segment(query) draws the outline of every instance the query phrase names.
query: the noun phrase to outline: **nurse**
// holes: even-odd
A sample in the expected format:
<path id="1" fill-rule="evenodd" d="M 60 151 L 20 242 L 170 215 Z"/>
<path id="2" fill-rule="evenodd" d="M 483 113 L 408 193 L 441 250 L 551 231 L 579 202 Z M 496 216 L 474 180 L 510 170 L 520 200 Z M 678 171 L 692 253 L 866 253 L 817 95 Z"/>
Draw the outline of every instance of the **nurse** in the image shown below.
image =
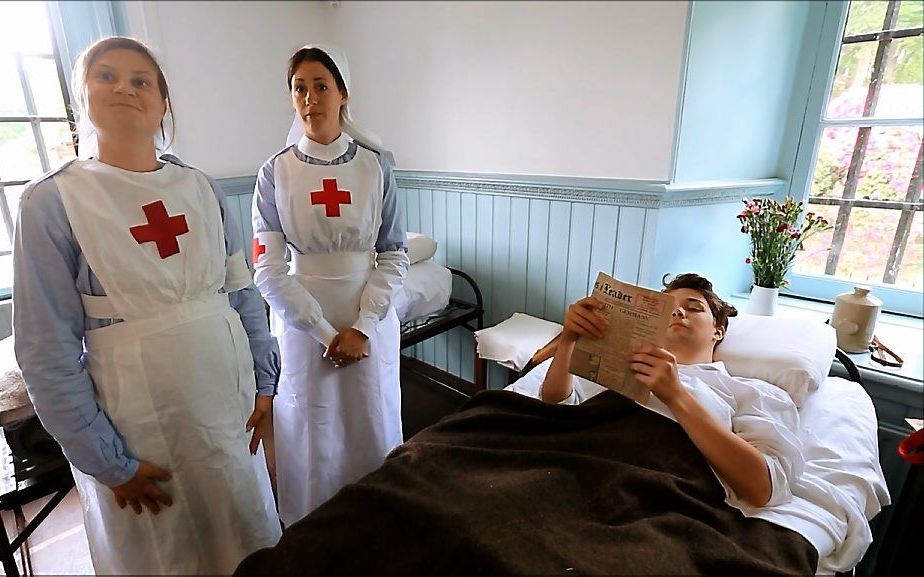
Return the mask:
<path id="1" fill-rule="evenodd" d="M 405 231 L 402 227 L 390 155 L 374 139 L 353 125 L 347 106 L 350 78 L 344 54 L 333 47 L 305 46 L 289 59 L 287 79 L 296 118 L 287 147 L 270 158 L 259 171 L 253 205 L 255 283 L 273 310 L 272 328 L 281 346 L 282 372 L 274 408 L 277 484 L 281 520 L 289 525 L 306 515 L 343 487 L 379 467 L 389 451 L 403 441 L 400 413 L 399 362 L 399 322 L 391 303 L 409 268 Z M 292 262 L 286 263 L 287 248 Z"/>
<path id="2" fill-rule="evenodd" d="M 230 573 L 245 555 L 276 542 L 280 533 L 260 440 L 271 435 L 271 403 L 278 371 L 275 346 L 267 328 L 261 298 L 253 286 L 224 196 L 209 177 L 170 156 L 157 157 L 172 118 L 167 81 L 148 48 L 133 39 L 112 36 L 90 46 L 76 64 L 72 83 L 86 124 L 98 141 L 98 155 L 85 159 L 92 143 L 81 138 L 80 158 L 30 183 L 22 198 L 14 249 L 14 318 L 16 354 L 38 416 L 72 463 L 94 567 L 97 573 Z"/>

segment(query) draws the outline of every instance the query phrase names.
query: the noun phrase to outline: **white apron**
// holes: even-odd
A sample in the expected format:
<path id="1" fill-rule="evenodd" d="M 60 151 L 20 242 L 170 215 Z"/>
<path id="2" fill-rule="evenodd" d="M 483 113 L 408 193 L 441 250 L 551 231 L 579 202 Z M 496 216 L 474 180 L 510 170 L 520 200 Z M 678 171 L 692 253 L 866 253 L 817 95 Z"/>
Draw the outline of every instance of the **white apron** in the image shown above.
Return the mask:
<path id="1" fill-rule="evenodd" d="M 369 357 L 345 367 L 336 369 L 329 359 L 323 358 L 324 347 L 308 333 L 287 325 L 274 313 L 271 326 L 280 346 L 282 370 L 274 410 L 277 483 L 280 517 L 287 526 L 305 516 L 347 484 L 355 482 L 381 465 L 388 452 L 402 442 L 399 372 L 400 330 L 396 313 L 392 307 L 368 339 Z M 288 241 L 293 247 L 292 272 L 320 305 L 326 318 L 338 332 L 356 322 L 362 291 L 374 267 L 374 245 L 381 223 L 383 192 L 378 162 L 371 152 L 360 148 L 352 161 L 342 165 L 310 165 L 290 156 L 277 162 L 276 201 L 282 227 Z M 311 192 L 324 191 L 323 179 L 335 179 L 338 190 L 350 192 L 350 203 L 337 205 L 311 204 Z"/>
<path id="2" fill-rule="evenodd" d="M 157 515 L 118 508 L 110 489 L 74 468 L 94 568 L 97 573 L 161 574 L 166 573 L 230 574 L 247 554 L 276 542 L 280 534 L 264 459 L 249 455 L 245 422 L 254 407 L 255 383 L 248 338 L 239 317 L 219 290 L 225 285 L 227 270 L 223 228 L 218 204 L 205 178 L 195 171 L 168 164 L 154 173 L 132 173 L 87 160 L 55 177 L 73 232 L 89 265 L 108 295 L 103 297 L 82 296 L 87 317 L 125 319 L 119 323 L 86 332 L 87 367 L 94 381 L 98 401 L 134 456 L 168 470 L 173 479 L 160 485 L 174 500 Z M 167 232 L 135 228 L 158 220 L 158 203 L 165 209 Z"/>

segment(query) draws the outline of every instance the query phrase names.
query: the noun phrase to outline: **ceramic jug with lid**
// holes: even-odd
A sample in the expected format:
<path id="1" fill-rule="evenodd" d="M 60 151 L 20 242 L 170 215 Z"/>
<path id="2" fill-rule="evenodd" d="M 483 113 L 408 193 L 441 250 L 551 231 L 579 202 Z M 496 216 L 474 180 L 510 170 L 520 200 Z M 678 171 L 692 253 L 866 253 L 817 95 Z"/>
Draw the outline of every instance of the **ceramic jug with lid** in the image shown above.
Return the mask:
<path id="1" fill-rule="evenodd" d="M 836 299 L 831 325 L 836 329 L 838 347 L 849 353 L 858 353 L 867 352 L 874 333 L 875 328 L 881 309 L 882 301 L 869 294 L 870 288 L 862 286 L 855 286 L 854 291 L 840 294 Z"/>

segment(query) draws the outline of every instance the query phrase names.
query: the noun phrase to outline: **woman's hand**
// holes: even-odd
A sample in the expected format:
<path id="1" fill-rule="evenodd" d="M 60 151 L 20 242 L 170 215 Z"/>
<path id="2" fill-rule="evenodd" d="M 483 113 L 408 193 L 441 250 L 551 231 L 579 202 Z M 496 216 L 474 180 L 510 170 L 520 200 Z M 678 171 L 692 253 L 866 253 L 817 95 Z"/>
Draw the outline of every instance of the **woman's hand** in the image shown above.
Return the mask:
<path id="1" fill-rule="evenodd" d="M 633 346 L 629 367 L 635 372 L 636 379 L 648 388 L 669 408 L 685 391 L 680 382 L 676 359 L 670 351 L 649 343 Z"/>
<path id="2" fill-rule="evenodd" d="M 110 488 L 114 495 L 117 505 L 123 510 L 127 504 L 133 509 L 135 513 L 141 515 L 144 506 L 156 515 L 160 512 L 160 505 L 172 506 L 172 498 L 158 487 L 156 481 L 168 481 L 172 478 L 169 472 L 146 461 L 141 461 L 134 477 L 126 483 Z"/>
<path id="3" fill-rule="evenodd" d="M 249 446 L 251 454 L 255 454 L 259 446 L 261 441 L 263 441 L 265 450 L 269 443 L 273 442 L 273 397 L 258 395 L 256 397 L 254 410 L 248 419 L 245 425 L 245 431 L 249 432 L 253 429 L 253 434 Z"/>
<path id="4" fill-rule="evenodd" d="M 348 328 L 338 333 L 331 342 L 325 354 L 334 364 L 338 368 L 346 366 L 369 356 L 368 347 L 368 337 L 361 332 L 354 328 Z"/>
<path id="5" fill-rule="evenodd" d="M 605 306 L 603 302 L 593 296 L 588 296 L 577 301 L 568 307 L 564 320 L 564 327 L 561 338 L 565 341 L 573 342 L 581 335 L 596 339 L 602 338 L 609 325 L 600 312 Z"/>

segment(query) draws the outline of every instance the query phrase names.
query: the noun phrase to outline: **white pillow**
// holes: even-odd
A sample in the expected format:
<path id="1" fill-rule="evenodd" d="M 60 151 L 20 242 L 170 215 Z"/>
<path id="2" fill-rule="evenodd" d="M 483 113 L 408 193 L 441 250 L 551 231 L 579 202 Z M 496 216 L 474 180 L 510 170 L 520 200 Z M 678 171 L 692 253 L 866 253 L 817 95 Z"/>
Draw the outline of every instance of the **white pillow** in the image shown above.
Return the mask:
<path id="1" fill-rule="evenodd" d="M 411 232 L 407 232 L 408 246 L 408 257 L 412 265 L 419 262 L 432 258 L 437 250 L 437 241 L 430 237 L 422 234 Z"/>
<path id="2" fill-rule="evenodd" d="M 427 260 L 410 266 L 403 284 L 400 290 L 396 291 L 393 301 L 393 305 L 400 321 L 403 322 L 427 315 L 441 310 L 448 305 L 452 290 L 452 275 L 449 269 L 438 264 L 431 260 Z"/>
<path id="3" fill-rule="evenodd" d="M 560 333 L 563 328 L 560 324 L 521 313 L 514 313 L 511 317 L 496 325 L 475 332 L 478 354 L 480 358 L 495 361 L 503 366 L 517 370 L 522 370 L 536 352 Z"/>
<path id="4" fill-rule="evenodd" d="M 725 338 L 716 349 L 714 357 L 715 361 L 723 361 L 729 373 L 734 376 L 759 379 L 775 385 L 787 391 L 797 406 L 802 407 L 808 392 L 816 390 L 825 379 L 833 361 L 836 348 L 836 334 L 833 328 L 821 322 L 804 319 L 741 314 L 729 319 L 729 327 Z"/>

